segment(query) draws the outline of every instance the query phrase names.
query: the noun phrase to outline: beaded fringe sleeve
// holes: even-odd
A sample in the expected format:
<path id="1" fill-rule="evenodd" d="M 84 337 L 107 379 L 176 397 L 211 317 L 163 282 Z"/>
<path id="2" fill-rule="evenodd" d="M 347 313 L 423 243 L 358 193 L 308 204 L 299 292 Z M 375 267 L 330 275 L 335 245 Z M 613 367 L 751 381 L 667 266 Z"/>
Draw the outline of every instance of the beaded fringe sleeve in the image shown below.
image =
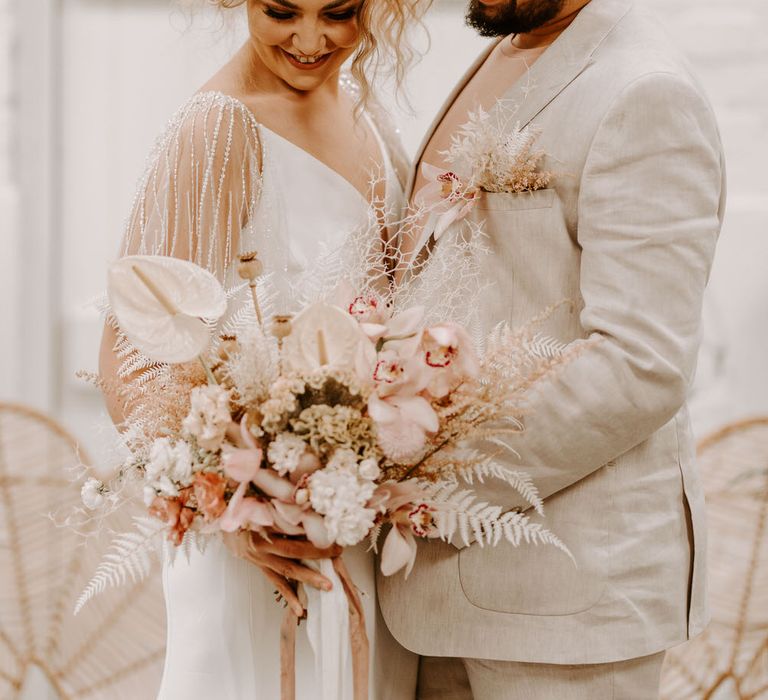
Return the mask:
<path id="1" fill-rule="evenodd" d="M 220 93 L 209 92 L 198 94 L 175 115 L 151 154 L 148 167 L 140 183 L 128 222 L 122 251 L 123 255 L 138 254 L 167 255 L 192 261 L 210 271 L 222 280 L 237 254 L 241 233 L 256 211 L 261 189 L 261 148 L 257 122 L 250 111 L 241 103 Z"/>

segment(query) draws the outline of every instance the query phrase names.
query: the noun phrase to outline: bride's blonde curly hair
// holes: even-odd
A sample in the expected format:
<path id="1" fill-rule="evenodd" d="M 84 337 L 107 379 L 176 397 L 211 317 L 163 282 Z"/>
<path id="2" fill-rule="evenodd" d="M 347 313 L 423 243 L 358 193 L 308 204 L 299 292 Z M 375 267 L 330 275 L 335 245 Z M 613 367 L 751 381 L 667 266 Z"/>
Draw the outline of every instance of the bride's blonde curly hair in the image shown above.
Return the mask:
<path id="1" fill-rule="evenodd" d="M 360 44 L 352 59 L 351 74 L 360 87 L 360 101 L 363 105 L 371 95 L 371 84 L 378 76 L 385 75 L 392 76 L 398 89 L 402 88 L 407 70 L 419 54 L 407 37 L 410 30 L 416 27 L 421 27 L 423 17 L 433 0 L 362 0 L 358 16 L 361 39 Z M 224 8 L 233 8 L 246 4 L 248 0 L 208 0 L 212 4 Z"/>

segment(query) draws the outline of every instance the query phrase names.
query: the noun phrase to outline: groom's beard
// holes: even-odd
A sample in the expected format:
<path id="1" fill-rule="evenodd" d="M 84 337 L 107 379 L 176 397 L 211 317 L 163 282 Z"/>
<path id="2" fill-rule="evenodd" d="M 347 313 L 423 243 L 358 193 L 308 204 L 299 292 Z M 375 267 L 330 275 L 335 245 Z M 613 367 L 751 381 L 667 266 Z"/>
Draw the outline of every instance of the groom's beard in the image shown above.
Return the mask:
<path id="1" fill-rule="evenodd" d="M 499 5 L 487 6 L 481 4 L 479 0 L 471 0 L 466 16 L 466 21 L 469 26 L 475 29 L 483 36 L 492 37 L 505 36 L 511 34 L 524 34 L 532 31 L 553 20 L 562 10 L 566 0 L 510 0 Z"/>

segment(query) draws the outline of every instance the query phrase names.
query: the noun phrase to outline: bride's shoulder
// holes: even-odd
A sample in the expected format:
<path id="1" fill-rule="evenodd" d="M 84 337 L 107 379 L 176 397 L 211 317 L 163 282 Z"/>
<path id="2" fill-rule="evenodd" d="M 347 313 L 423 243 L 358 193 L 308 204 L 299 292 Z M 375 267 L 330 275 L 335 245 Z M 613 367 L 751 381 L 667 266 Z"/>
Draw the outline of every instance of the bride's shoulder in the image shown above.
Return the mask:
<path id="1" fill-rule="evenodd" d="M 258 121 L 250 109 L 238 98 L 229 94 L 215 90 L 203 90 L 191 96 L 171 117 L 159 140 L 158 146 L 162 147 L 171 144 L 182 145 L 186 143 L 193 145 L 205 145 L 207 150 L 216 144 L 230 149 L 239 145 L 257 147 L 259 143 Z"/>

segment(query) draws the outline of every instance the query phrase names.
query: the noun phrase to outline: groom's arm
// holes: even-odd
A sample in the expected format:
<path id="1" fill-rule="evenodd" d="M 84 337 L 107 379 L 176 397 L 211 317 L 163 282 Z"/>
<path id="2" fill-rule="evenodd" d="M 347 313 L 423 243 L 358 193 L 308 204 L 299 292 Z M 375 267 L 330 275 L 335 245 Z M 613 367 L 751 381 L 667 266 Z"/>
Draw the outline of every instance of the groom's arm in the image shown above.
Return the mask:
<path id="1" fill-rule="evenodd" d="M 702 302 L 720 227 L 722 164 L 717 129 L 709 105 L 689 83 L 671 73 L 649 74 L 628 86 L 612 105 L 594 137 L 580 184 L 578 238 L 582 251 L 580 287 L 585 305 L 579 319 L 589 338 L 575 358 L 559 370 L 555 378 L 542 381 L 531 393 L 524 432 L 510 443 L 521 457 L 511 462 L 530 474 L 544 499 L 577 482 L 646 439 L 675 416 L 685 400 L 695 368 Z M 510 489 L 502 492 L 496 480 L 483 486 L 482 498 L 509 508 L 526 504 Z"/>

